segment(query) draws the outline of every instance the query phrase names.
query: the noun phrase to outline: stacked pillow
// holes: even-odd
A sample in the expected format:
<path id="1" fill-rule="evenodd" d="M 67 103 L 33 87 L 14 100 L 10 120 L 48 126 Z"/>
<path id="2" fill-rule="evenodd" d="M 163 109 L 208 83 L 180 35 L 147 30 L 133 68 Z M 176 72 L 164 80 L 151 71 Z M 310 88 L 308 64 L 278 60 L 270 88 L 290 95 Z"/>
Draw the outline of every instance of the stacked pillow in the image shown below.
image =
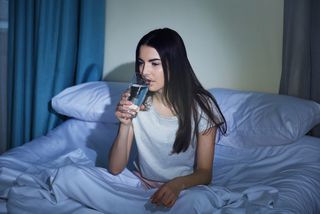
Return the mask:
<path id="1" fill-rule="evenodd" d="M 126 89 L 128 85 L 127 83 L 115 82 L 96 81 L 84 83 L 67 88 L 52 98 L 52 107 L 57 113 L 73 118 L 86 121 L 95 122 L 116 123 L 118 121 L 114 114 L 116 106 L 119 100 L 122 93 Z"/>
<path id="2" fill-rule="evenodd" d="M 210 91 L 215 97 L 226 119 L 228 128 L 227 135 L 219 137 L 218 143 L 235 147 L 244 147 L 261 146 L 280 145 L 287 144 L 296 141 L 307 133 L 316 125 L 320 123 L 320 104 L 313 101 L 301 99 L 296 97 L 267 93 L 243 91 L 228 89 L 211 89 Z"/>
<path id="3" fill-rule="evenodd" d="M 242 91 L 230 89 L 219 89 L 215 88 L 209 90 L 215 97 L 224 115 L 227 122 L 228 130 L 226 135 L 220 135 L 217 143 L 234 147 L 243 147 L 264 146 L 281 145 L 293 142 L 305 135 L 314 126 L 320 123 L 320 104 L 315 102 L 294 97 L 274 94 L 249 91 Z M 52 100 L 52 106 L 54 110 L 60 114 L 70 117 L 86 121 L 110 123 L 116 123 L 117 119 L 114 115 L 114 111 L 122 93 L 127 87 L 127 83 L 97 81 L 85 83 L 67 88 L 57 95 Z"/>

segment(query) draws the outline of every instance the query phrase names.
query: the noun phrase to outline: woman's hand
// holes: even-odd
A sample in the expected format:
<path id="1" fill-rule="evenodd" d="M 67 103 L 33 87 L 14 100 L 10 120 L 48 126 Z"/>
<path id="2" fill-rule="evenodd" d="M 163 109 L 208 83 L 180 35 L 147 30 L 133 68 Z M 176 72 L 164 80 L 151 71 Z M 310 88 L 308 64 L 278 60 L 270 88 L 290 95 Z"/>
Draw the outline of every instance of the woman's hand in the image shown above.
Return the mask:
<path id="1" fill-rule="evenodd" d="M 216 128 L 210 128 L 207 132 L 199 134 L 198 138 L 197 149 L 197 166 L 192 174 L 183 176 L 177 177 L 170 181 L 164 184 L 152 195 L 151 199 L 151 203 L 158 205 L 162 205 L 166 207 L 172 207 L 175 203 L 178 198 L 181 191 L 188 188 L 198 185 L 206 185 L 210 183 L 212 179 L 212 168 L 214 155 L 215 137 L 216 132 Z"/>
<path id="2" fill-rule="evenodd" d="M 155 204 L 158 206 L 164 206 L 168 208 L 172 207 L 175 203 L 179 196 L 180 192 L 184 189 L 184 185 L 180 182 L 178 182 L 178 181 L 174 179 L 164 184 L 152 195 L 151 199 L 151 203 Z"/>
<path id="3" fill-rule="evenodd" d="M 136 115 L 138 110 L 132 109 L 130 107 L 133 103 L 130 101 L 128 99 L 130 95 L 129 91 L 125 91 L 122 95 L 120 100 L 118 104 L 115 112 L 115 116 L 117 117 L 119 121 L 125 125 L 130 125 L 132 120 Z"/>

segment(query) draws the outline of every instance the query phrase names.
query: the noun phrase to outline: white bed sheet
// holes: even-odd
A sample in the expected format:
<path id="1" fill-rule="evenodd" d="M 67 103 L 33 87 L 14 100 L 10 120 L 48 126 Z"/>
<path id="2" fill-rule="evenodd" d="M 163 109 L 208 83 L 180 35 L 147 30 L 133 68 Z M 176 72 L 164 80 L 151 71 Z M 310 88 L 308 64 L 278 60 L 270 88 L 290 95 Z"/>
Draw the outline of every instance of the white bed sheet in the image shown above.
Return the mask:
<path id="1" fill-rule="evenodd" d="M 306 136 L 296 142 L 285 146 L 269 147 L 242 150 L 220 145 L 216 145 L 213 186 L 194 188 L 192 194 L 184 194 L 183 199 L 179 199 L 174 209 L 168 210 L 156 210 L 148 205 L 148 197 L 152 194 L 152 190 L 147 192 L 141 192 L 137 198 L 135 192 L 128 193 L 131 202 L 136 202 L 131 198 L 135 198 L 140 202 L 136 204 L 131 213 L 178 213 L 186 213 L 185 208 L 191 213 L 308 213 L 320 213 L 320 139 Z M 40 183 L 44 185 L 47 178 L 53 175 L 59 167 L 70 165 L 79 165 L 91 168 L 95 164 L 100 167 L 106 166 L 108 150 L 116 134 L 118 124 L 108 124 L 88 122 L 70 119 L 52 131 L 46 136 L 41 137 L 21 147 L 12 150 L 0 156 L 0 213 L 8 213 L 8 208 L 13 210 L 9 213 L 43 213 L 46 204 L 50 202 L 48 198 L 43 196 L 49 193 Z M 46 213 L 108 213 L 104 211 L 99 212 L 93 209 L 87 204 L 81 203 L 73 199 L 63 201 L 50 212 L 49 207 Z M 114 209 L 106 205 L 105 209 L 113 213 L 122 212 L 118 209 Z M 24 194 L 15 194 L 17 184 Z M 15 196 L 14 202 L 7 198 L 10 194 Z M 34 175 L 37 179 L 30 179 L 30 175 Z M 192 205 L 192 209 L 185 205 Z M 84 201 L 90 202 L 87 197 Z M 92 200 L 96 197 L 100 196 L 96 194 Z"/>
<path id="2" fill-rule="evenodd" d="M 239 191 L 239 189 L 255 184 L 272 186 L 278 190 L 278 197 L 274 207 L 280 210 L 279 214 L 288 212 L 306 214 L 313 214 L 320 213 L 320 138 L 305 136 L 294 143 L 282 146 L 265 147 L 253 149 L 249 149 L 241 150 L 228 147 L 218 146 L 215 156 L 214 180 L 216 185 L 226 186 L 232 190 Z"/>

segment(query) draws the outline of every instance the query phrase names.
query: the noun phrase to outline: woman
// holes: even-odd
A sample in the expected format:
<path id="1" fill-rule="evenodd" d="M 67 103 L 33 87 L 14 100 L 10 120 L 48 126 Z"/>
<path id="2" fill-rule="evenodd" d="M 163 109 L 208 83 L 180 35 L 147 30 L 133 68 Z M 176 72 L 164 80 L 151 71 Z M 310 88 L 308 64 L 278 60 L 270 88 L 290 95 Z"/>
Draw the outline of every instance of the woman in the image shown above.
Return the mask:
<path id="1" fill-rule="evenodd" d="M 129 108 L 132 103 L 128 100 L 129 92 L 124 93 L 119 103 L 115 113 L 120 122 L 119 131 L 109 155 L 109 171 L 113 174 L 117 174 L 123 171 L 127 165 L 132 144 L 134 138 L 137 145 L 138 151 L 137 174 L 143 181 L 146 188 L 158 188 L 150 199 L 152 203 L 172 208 L 182 190 L 198 185 L 206 185 L 211 183 L 215 136 L 218 129 L 223 135 L 226 131 L 226 124 L 223 116 L 213 96 L 206 90 L 202 86 L 196 77 L 188 59 L 185 47 L 182 39 L 176 31 L 167 28 L 150 31 L 140 40 L 136 49 L 136 73 L 142 76 L 147 84 L 149 91 L 145 104 L 140 107 L 141 111 L 133 111 Z"/>

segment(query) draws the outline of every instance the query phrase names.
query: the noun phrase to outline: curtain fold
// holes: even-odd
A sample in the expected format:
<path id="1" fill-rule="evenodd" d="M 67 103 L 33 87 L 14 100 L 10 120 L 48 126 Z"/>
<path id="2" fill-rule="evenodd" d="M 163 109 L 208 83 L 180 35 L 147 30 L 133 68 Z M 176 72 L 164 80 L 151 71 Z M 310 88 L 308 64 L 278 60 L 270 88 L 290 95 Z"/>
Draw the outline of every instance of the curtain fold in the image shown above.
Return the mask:
<path id="1" fill-rule="evenodd" d="M 316 101 L 316 102 L 320 103 L 320 28 L 320 0 L 284 0 L 284 24 L 283 47 L 283 64 L 279 93 L 295 96 Z M 318 126 L 312 130 L 311 134 L 315 136 L 320 136 L 320 127 Z"/>
<path id="2" fill-rule="evenodd" d="M 8 31 L 7 27 L 8 21 L 8 1 L 6 0 L 0 0 L 0 154 L 2 154 L 7 148 L 7 93 L 7 45 Z"/>
<path id="3" fill-rule="evenodd" d="M 62 121 L 50 110 L 50 101 L 52 97 L 68 86 L 90 81 L 101 79 L 103 66 L 104 40 L 105 0 L 57 0 L 53 1 L 39 0 L 9 0 L 9 32 L 8 55 L 8 140 L 9 148 L 18 146 L 46 133 Z"/>

